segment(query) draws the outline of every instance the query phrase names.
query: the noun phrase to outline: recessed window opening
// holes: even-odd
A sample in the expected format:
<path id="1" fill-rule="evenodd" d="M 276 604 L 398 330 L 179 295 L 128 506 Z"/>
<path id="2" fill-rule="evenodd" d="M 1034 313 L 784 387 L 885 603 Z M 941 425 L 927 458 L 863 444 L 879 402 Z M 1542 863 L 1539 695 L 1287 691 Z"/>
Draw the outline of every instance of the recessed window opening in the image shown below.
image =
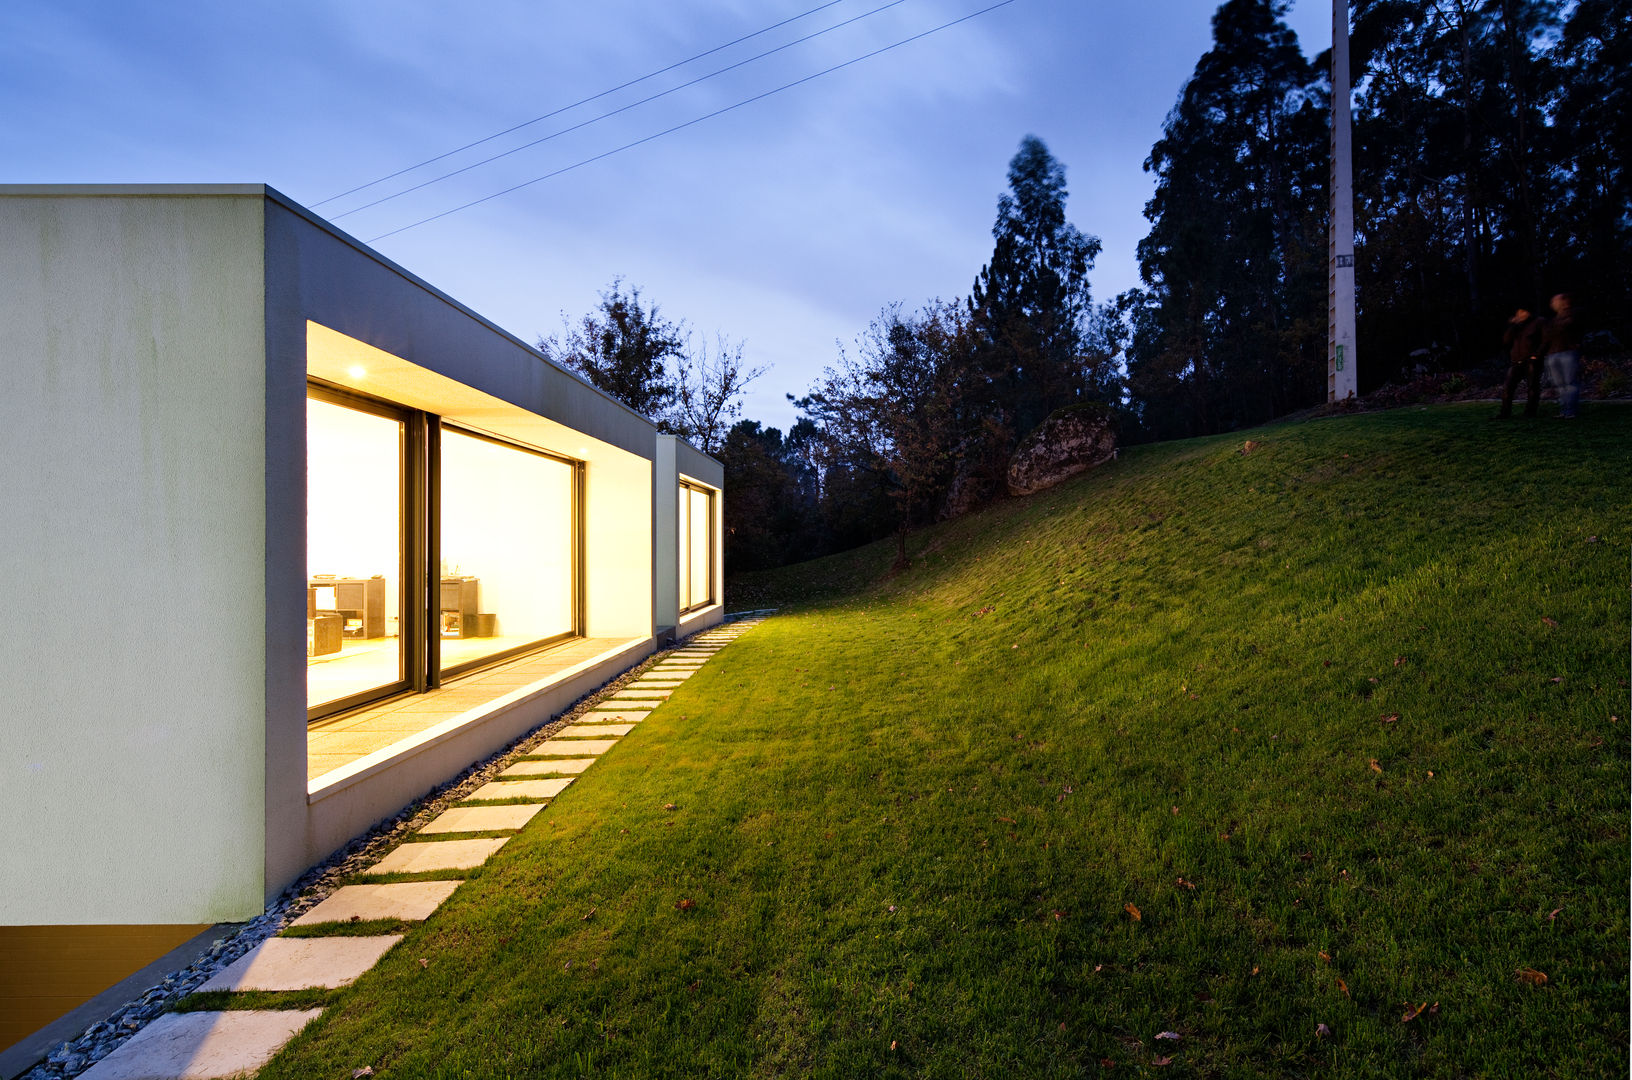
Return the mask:
<path id="1" fill-rule="evenodd" d="M 714 555 L 712 539 L 714 535 L 714 493 L 707 489 L 682 481 L 679 486 L 677 507 L 678 587 L 679 610 L 684 613 L 713 604 L 716 600 Z"/>

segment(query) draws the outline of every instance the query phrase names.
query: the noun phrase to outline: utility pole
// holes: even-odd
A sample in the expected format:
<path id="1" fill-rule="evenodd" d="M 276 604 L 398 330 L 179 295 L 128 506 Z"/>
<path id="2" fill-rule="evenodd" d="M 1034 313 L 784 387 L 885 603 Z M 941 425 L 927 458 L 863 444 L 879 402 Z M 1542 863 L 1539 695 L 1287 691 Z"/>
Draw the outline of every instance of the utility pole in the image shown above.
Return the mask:
<path id="1" fill-rule="evenodd" d="M 1335 402 L 1353 398 L 1357 393 L 1355 341 L 1355 293 L 1352 152 L 1350 113 L 1350 73 L 1348 33 L 1348 0 L 1333 0 L 1332 93 L 1329 240 L 1328 345 L 1328 402 Z"/>

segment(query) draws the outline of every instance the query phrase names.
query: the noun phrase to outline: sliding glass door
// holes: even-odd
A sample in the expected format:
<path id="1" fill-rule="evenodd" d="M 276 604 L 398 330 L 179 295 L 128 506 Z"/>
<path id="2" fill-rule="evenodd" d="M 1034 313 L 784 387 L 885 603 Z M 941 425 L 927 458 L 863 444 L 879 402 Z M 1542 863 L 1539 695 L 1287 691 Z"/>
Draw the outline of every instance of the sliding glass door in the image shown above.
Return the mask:
<path id="1" fill-rule="evenodd" d="M 400 693 L 433 689 L 446 678 L 582 633 L 581 544 L 582 465 L 578 462 L 447 425 L 435 416 L 315 383 L 308 391 L 307 639 L 308 719 L 318 720 Z"/>
<path id="2" fill-rule="evenodd" d="M 576 630 L 576 463 L 443 425 L 440 439 L 439 522 L 440 601 L 438 624 L 441 672 L 447 676 L 480 661 L 572 635 Z"/>
<path id="3" fill-rule="evenodd" d="M 307 404 L 308 504 L 307 529 L 307 640 L 309 709 L 338 705 L 404 688 L 408 677 L 402 645 L 407 430 L 404 418 L 391 410 L 338 396 L 313 394 Z"/>

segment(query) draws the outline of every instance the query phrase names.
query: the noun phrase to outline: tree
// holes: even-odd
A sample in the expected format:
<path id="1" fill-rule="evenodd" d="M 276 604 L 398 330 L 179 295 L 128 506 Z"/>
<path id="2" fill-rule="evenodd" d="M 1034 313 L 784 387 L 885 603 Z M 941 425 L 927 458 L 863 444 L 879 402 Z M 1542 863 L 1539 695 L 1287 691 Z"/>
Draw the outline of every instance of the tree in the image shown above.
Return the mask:
<path id="1" fill-rule="evenodd" d="M 813 424 L 823 476 L 824 505 L 841 511 L 850 532 L 873 532 L 860 542 L 882 535 L 886 522 L 857 529 L 855 509 L 888 501 L 898 544 L 897 568 L 907 565 L 905 538 L 912 525 L 933 519 L 950 485 L 963 435 L 958 412 L 968 397 L 972 371 L 969 321 L 960 303 L 935 300 L 915 313 L 905 313 L 900 302 L 886 306 L 859 339 L 854 355 L 841 350 L 838 366 L 827 368 L 818 384 L 796 404 Z"/>
<path id="2" fill-rule="evenodd" d="M 766 367 L 746 367 L 743 360 L 744 342 L 731 343 L 720 335 L 711 354 L 705 341 L 694 349 L 689 344 L 678 353 L 673 380 L 674 402 L 666 420 L 673 431 L 707 454 L 715 454 L 731 425 L 741 413 L 741 396 L 748 385 L 765 373 Z"/>
<path id="3" fill-rule="evenodd" d="M 1111 401 L 1118 393 L 1114 368 L 1094 365 L 1085 349 L 1085 322 L 1091 311 L 1088 273 L 1101 249 L 1099 238 L 1082 233 L 1065 218 L 1066 172 L 1039 138 L 1027 135 L 1008 167 L 1009 191 L 999 197 L 992 256 L 977 277 L 967 304 L 975 361 L 986 392 L 972 396 L 964 405 L 1001 418 L 1007 434 L 1002 453 L 1056 408 L 1084 399 Z"/>
<path id="4" fill-rule="evenodd" d="M 1128 378 L 1145 437 L 1173 437 L 1225 430 L 1263 421 L 1318 400 L 1324 374 L 1326 140 L 1324 83 L 1304 59 L 1293 34 L 1281 20 L 1287 5 L 1281 0 L 1227 0 L 1213 16 L 1213 48 L 1199 60 L 1144 167 L 1157 176 L 1156 192 L 1144 211 L 1153 226 L 1138 248 L 1144 288 L 1123 300 L 1134 330 Z"/>
<path id="5" fill-rule="evenodd" d="M 620 277 L 601 293 L 599 310 L 585 315 L 575 327 L 563 316 L 563 332 L 540 339 L 537 346 L 547 359 L 582 375 L 587 380 L 642 415 L 655 421 L 663 419 L 677 393 L 667 365 L 682 358 L 688 335 L 684 325 L 671 323 L 661 317 L 657 304 L 643 304 L 638 286 L 625 291 Z"/>
<path id="6" fill-rule="evenodd" d="M 800 457 L 801 443 L 794 431 L 786 440 L 777 428 L 762 428 L 757 421 L 743 420 L 733 425 L 721 441 L 718 456 L 723 463 L 728 497 L 725 504 L 724 539 L 726 564 L 736 571 L 771 568 L 820 554 L 820 526 L 817 493 L 811 466 Z"/>

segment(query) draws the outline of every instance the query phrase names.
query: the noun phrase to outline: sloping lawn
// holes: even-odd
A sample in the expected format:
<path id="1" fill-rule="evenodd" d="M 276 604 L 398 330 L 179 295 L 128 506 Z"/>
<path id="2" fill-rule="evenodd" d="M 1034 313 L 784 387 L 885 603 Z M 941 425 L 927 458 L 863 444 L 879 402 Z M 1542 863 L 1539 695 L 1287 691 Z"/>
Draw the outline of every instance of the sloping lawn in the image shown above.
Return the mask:
<path id="1" fill-rule="evenodd" d="M 330 1007 L 261 1075 L 270 1078 L 344 1077 L 365 1064 L 383 1077 L 1059 1077 L 1063 1076 L 1624 1077 L 1628 1062 L 1628 565 L 1632 526 L 1632 407 L 1598 406 L 1579 421 L 1491 422 L 1489 405 L 1365 415 L 1144 448 L 1056 490 L 916 535 L 914 568 L 886 581 L 890 544 L 745 581 L 731 607 L 781 603 L 784 611 L 731 646 L 527 827 L 440 911 L 352 988 L 324 996 Z"/>

